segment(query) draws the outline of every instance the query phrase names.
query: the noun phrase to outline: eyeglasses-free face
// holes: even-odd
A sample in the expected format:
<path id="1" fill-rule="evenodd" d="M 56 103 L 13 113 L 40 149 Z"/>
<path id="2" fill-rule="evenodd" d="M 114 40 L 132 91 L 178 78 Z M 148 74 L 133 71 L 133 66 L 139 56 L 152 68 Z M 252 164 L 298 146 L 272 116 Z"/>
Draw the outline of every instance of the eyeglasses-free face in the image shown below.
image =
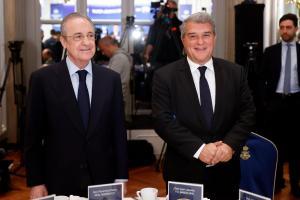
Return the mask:
<path id="1" fill-rule="evenodd" d="M 73 18 L 68 20 L 65 24 L 65 32 L 61 38 L 61 43 L 65 49 L 66 47 L 68 56 L 73 63 L 78 67 L 80 68 L 84 68 L 89 62 L 94 55 L 95 53 L 95 34 L 93 25 L 86 19 L 82 18 Z"/>
<path id="2" fill-rule="evenodd" d="M 205 64 L 212 56 L 216 40 L 216 36 L 211 25 L 208 23 L 201 23 L 187 22 L 186 26 L 185 27 L 185 34 L 182 39 L 185 51 L 190 59 L 194 62 L 200 64 L 198 65 Z"/>

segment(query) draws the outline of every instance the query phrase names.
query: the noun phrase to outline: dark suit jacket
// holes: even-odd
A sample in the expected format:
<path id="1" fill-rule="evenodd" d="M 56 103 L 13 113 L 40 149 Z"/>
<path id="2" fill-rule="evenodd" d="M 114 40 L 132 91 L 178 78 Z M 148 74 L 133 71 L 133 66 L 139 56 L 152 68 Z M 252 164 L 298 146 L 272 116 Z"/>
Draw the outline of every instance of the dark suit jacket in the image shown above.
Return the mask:
<path id="1" fill-rule="evenodd" d="M 281 62 L 282 57 L 281 52 L 282 54 L 282 43 L 278 43 L 267 48 L 265 50 L 263 58 L 262 70 L 261 74 L 263 82 L 264 85 L 261 87 L 265 88 L 264 95 L 265 93 L 265 98 L 269 99 L 276 91 L 278 83 L 280 76 L 282 64 L 281 65 L 282 61 Z M 300 46 L 297 42 L 296 44 L 297 54 L 297 63 L 300 63 Z M 300 67 L 298 67 L 298 77 L 300 77 Z M 300 86 L 300 81 L 299 84 Z"/>
<path id="2" fill-rule="evenodd" d="M 255 110 L 242 67 L 221 59 L 213 58 L 213 63 L 215 72 L 216 86 L 216 99 L 212 130 L 207 130 L 204 125 L 197 94 L 190 69 L 186 57 L 159 69 L 155 72 L 153 82 L 153 113 L 155 120 L 155 130 L 163 139 L 167 144 L 167 149 L 165 161 L 164 178 L 168 180 L 200 183 L 204 183 L 209 173 L 205 173 L 206 165 L 197 159 L 193 158 L 193 156 L 203 143 L 208 143 L 220 140 L 231 146 L 235 153 L 236 157 L 229 162 L 215 165 L 213 168 L 220 168 L 221 175 L 220 180 L 228 177 L 238 183 L 239 175 L 239 150 L 244 143 L 254 123 L 254 114 Z"/>
<path id="3" fill-rule="evenodd" d="M 27 124 L 25 140 L 25 155 L 27 171 L 27 181 L 29 186 L 33 186 L 42 184 L 46 184 L 49 193 L 65 195 L 75 194 L 82 195 L 87 192 L 87 186 L 93 184 L 113 183 L 115 179 L 128 179 L 127 159 L 126 132 L 124 126 L 124 113 L 122 101 L 122 91 L 120 78 L 118 74 L 108 69 L 93 64 L 92 67 L 93 78 L 90 122 L 87 131 L 85 131 L 65 60 L 59 63 L 38 70 L 32 74 L 30 82 L 30 88 L 28 96 L 27 113 Z"/>

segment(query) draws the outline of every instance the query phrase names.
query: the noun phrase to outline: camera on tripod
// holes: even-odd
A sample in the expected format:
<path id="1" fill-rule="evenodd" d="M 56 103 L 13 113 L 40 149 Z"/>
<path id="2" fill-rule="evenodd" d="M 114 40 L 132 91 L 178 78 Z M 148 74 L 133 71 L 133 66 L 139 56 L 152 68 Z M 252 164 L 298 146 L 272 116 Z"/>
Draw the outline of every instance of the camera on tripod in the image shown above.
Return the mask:
<path id="1" fill-rule="evenodd" d="M 174 12 L 175 12 L 179 9 L 175 8 L 172 8 L 168 6 L 168 3 L 165 3 L 165 5 L 163 5 L 161 9 L 162 9 L 162 13 L 166 15 L 171 13 Z"/>
<path id="2" fill-rule="evenodd" d="M 257 55 L 255 55 L 257 47 L 258 47 L 258 43 L 256 42 L 247 42 L 242 46 L 246 48 L 247 48 L 248 54 L 248 60 L 251 59 L 255 59 L 255 56 Z"/>
<path id="3" fill-rule="evenodd" d="M 250 50 L 254 50 L 252 49 L 257 48 L 258 44 L 257 42 L 246 42 L 243 46 L 248 48 Z"/>
<path id="4" fill-rule="evenodd" d="M 9 41 L 8 43 L 8 47 L 11 52 L 12 57 L 11 57 L 13 61 L 19 60 L 21 58 L 20 55 L 22 44 L 25 42 L 21 41 Z"/>
<path id="5" fill-rule="evenodd" d="M 160 9 L 161 5 L 163 4 L 163 0 L 152 0 L 151 3 L 151 7 L 150 5 L 151 9 L 151 12 L 153 12 Z"/>
<path id="6" fill-rule="evenodd" d="M 127 16 L 126 19 L 126 25 L 129 26 L 129 27 L 134 25 L 135 17 L 133 16 Z"/>
<path id="7" fill-rule="evenodd" d="M 165 4 L 163 0 L 152 0 L 151 3 L 151 13 L 154 13 L 154 18 L 157 18 L 157 14 L 160 12 L 162 15 L 163 16 L 167 17 L 170 13 L 173 13 L 177 11 L 178 10 L 177 8 L 173 8 L 169 6 L 168 0 Z"/>

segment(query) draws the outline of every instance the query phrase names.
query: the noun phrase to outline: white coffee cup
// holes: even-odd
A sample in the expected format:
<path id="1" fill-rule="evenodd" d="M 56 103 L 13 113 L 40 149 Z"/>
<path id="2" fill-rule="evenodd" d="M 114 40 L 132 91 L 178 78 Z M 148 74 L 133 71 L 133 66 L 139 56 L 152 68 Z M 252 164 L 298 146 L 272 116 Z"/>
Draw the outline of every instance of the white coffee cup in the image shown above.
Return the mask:
<path id="1" fill-rule="evenodd" d="M 144 188 L 139 191 L 136 192 L 137 195 L 140 200 L 156 200 L 157 198 L 158 190 L 156 188 L 152 188 L 148 187 L 150 188 Z"/>

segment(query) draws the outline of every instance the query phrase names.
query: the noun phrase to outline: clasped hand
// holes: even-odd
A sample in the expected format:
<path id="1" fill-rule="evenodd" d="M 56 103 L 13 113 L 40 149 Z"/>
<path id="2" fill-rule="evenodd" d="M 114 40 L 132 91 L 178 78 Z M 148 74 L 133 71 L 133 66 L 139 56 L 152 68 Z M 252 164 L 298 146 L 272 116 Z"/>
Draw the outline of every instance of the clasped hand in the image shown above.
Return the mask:
<path id="1" fill-rule="evenodd" d="M 203 162 L 209 165 L 215 165 L 220 162 L 226 162 L 230 160 L 231 159 L 234 152 L 230 146 L 226 144 L 221 141 L 216 141 L 218 142 L 210 143 L 206 144 L 200 154 L 199 159 Z"/>

